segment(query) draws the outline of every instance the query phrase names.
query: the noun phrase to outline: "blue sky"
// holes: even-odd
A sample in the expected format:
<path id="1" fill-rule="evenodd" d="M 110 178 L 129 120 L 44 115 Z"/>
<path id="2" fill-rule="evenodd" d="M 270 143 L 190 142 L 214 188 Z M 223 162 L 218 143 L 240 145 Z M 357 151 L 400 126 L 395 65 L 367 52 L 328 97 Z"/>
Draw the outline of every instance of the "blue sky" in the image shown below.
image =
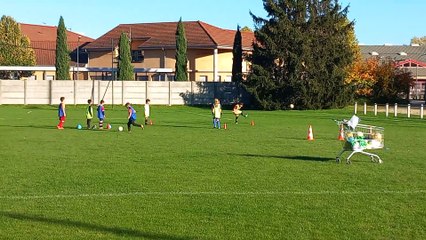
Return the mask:
<path id="1" fill-rule="evenodd" d="M 181 16 L 184 21 L 199 20 L 225 29 L 236 29 L 236 25 L 253 27 L 253 21 L 248 11 L 252 11 L 255 15 L 265 17 L 262 0 L 130 0 L 112 1 L 90 0 L 74 0 L 70 1 L 52 0 L 13 0 L 1 2 L 0 15 L 9 15 L 19 22 L 34 24 L 57 25 L 61 15 L 63 16 L 67 27 L 74 31 L 96 39 L 119 24 L 124 23 L 132 23 L 178 21 Z M 426 0 L 341 0 L 340 2 L 343 6 L 350 5 L 348 16 L 350 20 L 355 20 L 355 30 L 358 40 L 362 44 L 409 44 L 412 37 L 426 36 L 426 27 L 424 19 L 426 12 Z"/>

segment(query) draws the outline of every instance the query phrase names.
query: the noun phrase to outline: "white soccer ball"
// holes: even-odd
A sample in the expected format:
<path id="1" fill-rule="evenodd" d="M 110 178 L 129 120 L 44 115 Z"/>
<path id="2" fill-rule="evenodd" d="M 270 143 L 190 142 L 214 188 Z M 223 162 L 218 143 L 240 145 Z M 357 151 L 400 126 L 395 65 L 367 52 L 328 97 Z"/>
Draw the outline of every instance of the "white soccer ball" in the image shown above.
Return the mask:
<path id="1" fill-rule="evenodd" d="M 292 110 L 294 108 L 294 104 L 290 104 L 289 106 Z"/>
<path id="2" fill-rule="evenodd" d="M 118 128 L 118 132 L 119 130 L 120 132 L 124 130 L 122 126 L 119 126 Z"/>

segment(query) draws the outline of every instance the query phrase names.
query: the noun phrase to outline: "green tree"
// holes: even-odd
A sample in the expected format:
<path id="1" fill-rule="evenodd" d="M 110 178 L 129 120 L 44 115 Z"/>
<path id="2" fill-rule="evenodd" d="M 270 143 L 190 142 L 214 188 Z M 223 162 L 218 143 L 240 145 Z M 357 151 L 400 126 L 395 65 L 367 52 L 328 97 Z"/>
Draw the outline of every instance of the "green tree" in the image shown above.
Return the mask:
<path id="1" fill-rule="evenodd" d="M 132 64 L 131 63 L 130 41 L 126 33 L 122 32 L 120 36 L 119 43 L 119 51 L 118 72 L 118 79 L 121 80 L 134 80 L 134 69 Z"/>
<path id="2" fill-rule="evenodd" d="M 424 37 L 416 37 L 412 38 L 410 43 L 413 44 L 419 44 L 421 46 L 425 46 L 426 44 L 426 36 L 422 36 Z"/>
<path id="3" fill-rule="evenodd" d="M 56 70 L 56 79 L 59 80 L 69 80 L 70 78 L 70 72 L 69 74 L 70 64 L 69 66 L 70 58 L 69 51 L 67 45 L 67 41 L 66 28 L 65 26 L 63 17 L 61 15 L 57 29 L 56 50 L 56 60 L 55 64 Z"/>
<path id="4" fill-rule="evenodd" d="M 342 10 L 337 0 L 263 0 L 264 7 L 268 14 L 269 19 L 258 17 L 250 13 L 254 20 L 256 29 L 255 33 L 256 41 L 253 45 L 253 53 L 250 58 L 252 69 L 245 84 L 248 91 L 252 93 L 259 106 L 265 109 L 286 109 L 293 103 L 297 109 L 319 109 L 345 106 L 352 99 L 354 89 L 345 83 L 347 68 L 352 62 L 354 54 L 349 45 L 348 34 L 353 28 L 353 23 L 347 20 L 347 7 Z"/>
<path id="5" fill-rule="evenodd" d="M 242 60 L 243 62 L 242 53 L 242 38 L 239 25 L 238 27 L 237 25 L 237 30 L 235 35 L 233 49 L 233 56 L 232 75 L 232 81 L 235 82 L 240 83 L 242 80 Z"/>
<path id="6" fill-rule="evenodd" d="M 30 42 L 29 38 L 23 35 L 19 25 L 12 17 L 8 16 L 2 16 L 0 22 L 0 66 L 33 66 L 36 64 L 36 60 L 34 50 L 30 46 Z M 22 77 L 26 77 L 31 76 L 32 72 L 30 71 L 0 71 L 0 79 L 18 79 Z"/>
<path id="7" fill-rule="evenodd" d="M 176 35 L 176 52 L 175 59 L 176 57 L 175 68 L 175 80 L 178 81 L 186 81 L 188 80 L 187 67 L 187 41 L 184 26 L 182 22 L 182 21 L 181 17 L 180 19 L 177 26 Z"/>
<path id="8" fill-rule="evenodd" d="M 242 27 L 240 31 L 243 32 L 253 32 L 253 31 L 250 27 L 246 26 Z"/>
<path id="9" fill-rule="evenodd" d="M 376 68 L 374 72 L 375 78 L 375 83 L 372 88 L 372 100 L 381 103 L 385 103 L 403 100 L 408 100 L 410 88 L 413 84 L 414 80 L 411 74 L 408 70 L 401 68 L 395 66 L 395 62 L 391 59 L 386 59 L 381 62 Z"/>

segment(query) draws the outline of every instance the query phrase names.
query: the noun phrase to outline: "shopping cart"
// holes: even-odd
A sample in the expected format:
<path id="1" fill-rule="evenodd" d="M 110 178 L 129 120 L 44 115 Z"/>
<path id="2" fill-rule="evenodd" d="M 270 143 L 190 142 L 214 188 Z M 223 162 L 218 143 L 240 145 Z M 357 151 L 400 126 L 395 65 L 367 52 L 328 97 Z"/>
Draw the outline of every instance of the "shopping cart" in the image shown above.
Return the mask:
<path id="1" fill-rule="evenodd" d="M 340 164 L 340 158 L 345 151 L 352 151 L 346 159 L 346 163 L 351 164 L 350 158 L 356 153 L 364 154 L 370 157 L 373 162 L 383 163 L 382 159 L 376 154 L 367 152 L 364 151 L 367 150 L 384 149 L 384 128 L 370 125 L 358 124 L 359 119 L 355 115 L 349 120 L 343 120 L 339 121 L 335 120 L 338 125 L 343 128 L 344 136 L 344 142 L 343 147 L 336 157 L 336 162 Z"/>

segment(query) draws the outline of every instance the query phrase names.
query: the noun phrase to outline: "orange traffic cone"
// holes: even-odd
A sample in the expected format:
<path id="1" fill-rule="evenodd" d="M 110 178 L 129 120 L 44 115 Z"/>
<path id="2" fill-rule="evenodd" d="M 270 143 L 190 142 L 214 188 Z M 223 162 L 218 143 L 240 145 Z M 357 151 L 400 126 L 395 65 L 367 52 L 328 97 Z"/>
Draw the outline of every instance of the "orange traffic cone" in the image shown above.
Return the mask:
<path id="1" fill-rule="evenodd" d="M 250 124 L 251 126 L 255 126 L 255 124 L 254 120 L 251 120 Z"/>
<path id="2" fill-rule="evenodd" d="M 149 125 L 153 125 L 153 122 L 150 118 Z"/>
<path id="3" fill-rule="evenodd" d="M 338 135 L 338 140 L 343 141 L 345 141 L 344 134 L 343 125 L 340 125 L 339 136 Z"/>
<path id="4" fill-rule="evenodd" d="M 309 125 L 308 132 L 307 140 L 311 141 L 314 140 L 313 134 L 312 127 L 313 126 Z"/>
<path id="5" fill-rule="evenodd" d="M 224 127 L 223 125 L 224 130 L 227 130 L 227 123 L 224 123 Z"/>

